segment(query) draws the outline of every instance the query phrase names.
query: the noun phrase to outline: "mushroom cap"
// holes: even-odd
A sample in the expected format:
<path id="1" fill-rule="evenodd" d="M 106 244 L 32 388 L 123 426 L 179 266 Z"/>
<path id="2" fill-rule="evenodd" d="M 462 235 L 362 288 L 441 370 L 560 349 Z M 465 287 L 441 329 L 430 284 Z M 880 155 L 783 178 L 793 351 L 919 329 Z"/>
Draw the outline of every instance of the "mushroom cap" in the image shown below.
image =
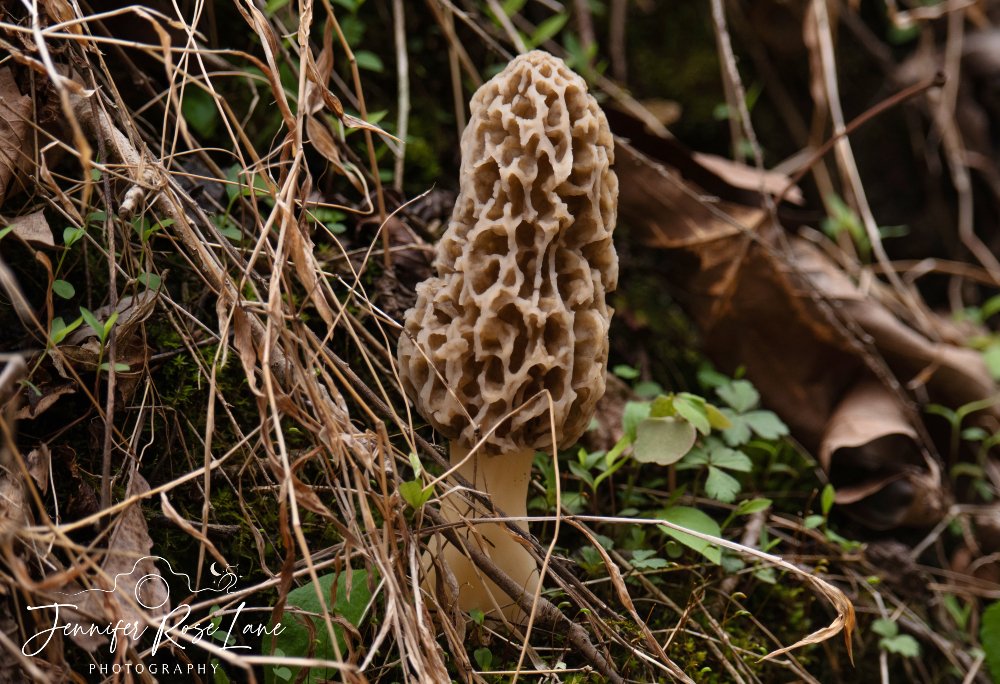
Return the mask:
<path id="1" fill-rule="evenodd" d="M 551 420 L 560 449 L 574 443 L 588 426 L 597 402 L 604 392 L 611 311 L 604 297 L 617 286 L 618 262 L 612 239 L 617 212 L 618 182 L 613 170 L 613 141 L 606 118 L 584 82 L 559 59 L 541 50 L 521 55 L 475 93 L 471 103 L 471 118 L 463 134 L 460 192 L 448 228 L 438 244 L 434 265 L 438 274 L 417 286 L 417 303 L 405 315 L 405 332 L 399 340 L 398 357 L 404 389 L 421 413 L 441 434 L 469 448 L 495 427 L 484 446 L 486 453 L 497 454 L 526 449 L 552 449 Z"/>

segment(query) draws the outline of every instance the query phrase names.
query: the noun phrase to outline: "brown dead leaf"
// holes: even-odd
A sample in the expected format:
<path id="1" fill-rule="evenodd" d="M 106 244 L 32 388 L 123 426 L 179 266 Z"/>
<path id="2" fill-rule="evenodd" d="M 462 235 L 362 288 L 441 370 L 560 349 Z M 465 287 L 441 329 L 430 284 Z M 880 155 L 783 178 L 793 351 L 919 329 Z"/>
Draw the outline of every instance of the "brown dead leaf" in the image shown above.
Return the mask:
<path id="1" fill-rule="evenodd" d="M 49 474 L 51 467 L 51 453 L 47 445 L 44 444 L 31 451 L 26 459 L 26 464 L 28 472 L 42 495 L 47 492 L 49 481 Z"/>
<path id="2" fill-rule="evenodd" d="M 724 372 L 742 365 L 761 395 L 765 406 L 779 414 L 809 451 L 824 449 L 824 462 L 838 487 L 858 511 L 878 510 L 884 517 L 860 514 L 862 521 L 880 526 L 932 524 L 946 510 L 950 499 L 940 483 L 938 462 L 926 455 L 933 446 L 921 436 L 920 414 L 904 387 L 925 401 L 956 407 L 993 397 L 997 391 L 980 353 L 945 341 L 956 337 L 933 330 L 934 314 L 910 315 L 892 291 L 864 271 L 857 282 L 815 244 L 797 236 L 782 235 L 763 221 L 762 209 L 708 196 L 685 176 L 624 143 L 616 143 L 616 169 L 620 184 L 619 215 L 634 228 L 629 234 L 643 246 L 672 250 L 663 274 L 683 296 L 681 302 L 698 325 L 708 355 Z M 870 396 L 860 399 L 859 412 L 874 423 L 863 425 L 852 418 L 831 427 L 836 411 L 857 386 L 877 372 L 880 382 L 893 375 L 899 385 L 873 404 Z M 1000 420 L 1000 408 L 994 404 L 977 413 L 976 418 L 996 425 Z M 691 165 L 676 149 L 662 148 L 663 153 Z M 650 141 L 651 149 L 662 150 L 661 142 Z"/>
<path id="3" fill-rule="evenodd" d="M 910 378 L 926 377 L 925 388 L 933 401 L 958 407 L 996 392 L 980 356 L 971 350 L 929 340 L 900 319 L 880 300 L 879 290 L 862 291 L 835 263 L 812 244 L 792 236 L 782 248 L 770 235 L 749 233 L 761 210 L 707 202 L 683 179 L 632 154 L 618 167 L 624 203 L 619 212 L 637 227 L 643 245 L 683 250 L 687 257 L 675 260 L 665 274 L 684 289 L 684 304 L 699 325 L 709 356 L 727 371 L 742 363 L 769 407 L 780 415 L 809 449 L 817 449 L 836 406 L 858 378 L 870 372 L 849 329 L 831 319 L 831 309 L 863 331 L 904 385 Z"/>
<path id="4" fill-rule="evenodd" d="M 324 26 L 322 45 L 319 57 L 314 60 L 311 53 L 307 53 L 306 70 L 308 78 L 305 102 L 305 107 L 308 114 L 312 115 L 317 113 L 325 106 L 339 119 L 343 113 L 343 108 L 339 99 L 326 87 L 330 79 L 335 61 L 333 47 L 334 26 L 332 19 L 328 17 Z"/>
<path id="5" fill-rule="evenodd" d="M 401 319 L 407 310 L 415 304 L 416 299 L 415 286 L 430 277 L 433 252 L 426 243 L 420 241 L 408 223 L 401 220 L 399 213 L 388 216 L 381 224 L 377 215 L 357 221 L 357 229 L 360 235 L 371 235 L 373 240 L 377 239 L 379 232 L 387 237 L 392 253 L 392 269 L 384 271 L 376 282 L 374 300 L 380 309 L 391 317 Z M 353 268 L 351 275 L 364 271 L 368 253 L 358 252 L 349 257 Z"/>
<path id="6" fill-rule="evenodd" d="M 320 270 L 316 264 L 313 254 L 313 244 L 307 232 L 301 224 L 297 224 L 287 232 L 289 252 L 297 275 L 320 316 L 328 326 L 334 326 L 334 314 L 327 301 L 325 292 L 319 279 L 316 274 Z"/>
<path id="7" fill-rule="evenodd" d="M 75 16 L 71 5 L 57 0 L 42 0 L 41 4 L 44 8 L 45 13 L 56 23 L 65 23 L 70 24 L 65 28 L 75 33 L 80 34 L 82 30 L 78 22 L 74 22 Z"/>
<path id="8" fill-rule="evenodd" d="M 400 139 L 374 124 L 348 114 L 344 113 L 340 118 L 345 127 L 361 129 L 370 131 L 378 135 L 392 140 L 398 143 L 403 143 Z"/>
<path id="9" fill-rule="evenodd" d="M 295 489 L 297 503 L 301 506 L 310 511 L 327 518 L 334 518 L 333 514 L 311 487 L 303 482 L 293 475 L 292 482 Z"/>
<path id="10" fill-rule="evenodd" d="M 9 67 L 2 67 L 0 71 L 0 207 L 6 198 L 24 189 L 24 176 L 33 163 L 33 146 L 30 123 L 33 119 L 32 98 L 21 94 L 14 80 L 13 73 Z"/>
<path id="11" fill-rule="evenodd" d="M 863 458 L 854 459 L 844 466 L 849 470 L 860 468 L 870 471 L 877 471 L 897 465 L 922 465 L 924 461 L 919 445 L 916 431 L 907 420 L 894 395 L 873 379 L 862 379 L 846 394 L 831 417 L 821 444 L 819 454 L 821 464 L 829 471 L 835 458 L 848 459 L 856 455 L 858 451 L 868 447 Z"/>
<path id="12" fill-rule="evenodd" d="M 18 481 L 20 474 L 18 469 L 16 447 L 14 443 L 16 432 L 16 414 L 21 398 L 19 391 L 19 384 L 27 373 L 27 367 L 24 359 L 19 355 L 13 355 L 0 373 L 0 424 L 4 428 L 2 433 L 8 437 L 0 442 L 0 477 L 6 476 Z"/>
<path id="13" fill-rule="evenodd" d="M 968 579 L 958 585 L 973 585 L 965 590 L 972 594 L 981 587 L 984 597 L 996 597 L 995 586 L 1000 584 L 1000 562 L 995 554 L 985 557 L 980 553 L 963 543 L 952 552 L 949 563 L 951 572 L 960 577 L 964 575 Z"/>
<path id="14" fill-rule="evenodd" d="M 76 393 L 75 384 L 71 383 L 51 384 L 35 385 L 41 394 L 30 388 L 26 391 L 27 403 L 18 410 L 16 417 L 21 420 L 31 420 L 41 415 L 51 407 L 61 396 Z"/>
<path id="15" fill-rule="evenodd" d="M 683 108 L 677 101 L 659 98 L 651 98 L 640 101 L 640 104 L 654 116 L 663 126 L 668 127 L 681 119 Z"/>
<path id="16" fill-rule="evenodd" d="M 359 192 L 366 192 L 364 179 L 352 165 L 345 165 L 340 155 L 335 139 L 328 129 L 327 125 L 319 119 L 310 115 L 306 120 L 306 127 L 310 142 L 315 149 L 326 159 L 330 162 L 335 172 L 346 177 Z"/>
<path id="17" fill-rule="evenodd" d="M 52 466 L 53 473 L 55 480 L 64 482 L 66 494 L 66 499 L 63 506 L 65 520 L 78 520 L 89 517 L 101 509 L 95 489 L 84 476 L 77 462 L 76 452 L 70 447 L 66 445 L 57 445 L 52 448 L 53 455 Z"/>
<path id="18" fill-rule="evenodd" d="M 642 242 L 649 246 L 670 249 L 699 245 L 712 241 L 739 235 L 746 227 L 756 224 L 763 215 L 761 210 L 719 201 L 709 200 L 691 186 L 677 173 L 643 154 L 624 141 L 615 140 L 615 170 L 619 177 L 619 211 L 629 224 L 639 229 Z"/>
<path id="19" fill-rule="evenodd" d="M 249 388 L 258 397 L 264 396 L 257 387 L 256 372 L 258 357 L 254 347 L 251 327 L 246 312 L 238 306 L 233 309 L 233 344 L 239 356 Z M 219 303 L 220 307 L 223 302 L 220 297 Z"/>
<path id="20" fill-rule="evenodd" d="M 52 232 L 42 210 L 41 210 L 16 218 L 10 225 L 13 234 L 25 242 L 37 246 L 54 247 L 55 245 Z"/>
<path id="21" fill-rule="evenodd" d="M 307 132 L 311 143 L 316 150 L 325 158 L 333 164 L 338 173 L 345 174 L 340 154 L 335 141 L 325 124 L 314 116 L 307 117 Z"/>
<path id="22" fill-rule="evenodd" d="M 695 152 L 691 155 L 696 161 L 734 187 L 779 197 L 791 183 L 791 179 L 785 174 L 768 170 L 762 170 L 715 155 Z M 793 185 L 783 196 L 785 200 L 797 204 L 802 204 L 804 201 L 801 189 Z"/>
<path id="23" fill-rule="evenodd" d="M 26 487 L 21 464 L 14 462 L 0 469 L 0 522 L 5 521 L 17 528 L 32 525 L 35 519 L 31 506 L 31 497 Z M 23 466 L 27 471 L 39 491 L 43 494 L 47 491 L 51 461 L 51 455 L 47 446 L 43 444 L 30 452 L 24 460 Z M 19 459 L 19 454 L 13 457 Z"/>
<path id="24" fill-rule="evenodd" d="M 286 94 L 278 76 L 279 72 L 277 60 L 281 53 L 281 43 L 271 24 L 260 10 L 251 3 L 236 3 L 236 7 L 247 23 L 254 31 L 261 40 L 261 46 L 264 50 L 267 67 L 262 69 L 270 84 L 272 93 L 286 127 L 291 131 L 296 130 L 296 120 L 290 108 Z"/>
<path id="25" fill-rule="evenodd" d="M 109 541 L 107 556 L 101 566 L 101 574 L 92 580 L 92 587 L 75 593 L 74 598 L 80 613 L 73 620 L 85 624 L 91 623 L 88 615 L 106 622 L 114 625 L 117 620 L 144 625 L 150 620 L 155 620 L 170 612 L 169 590 L 155 563 L 156 557 L 150 556 L 152 545 L 146 521 L 138 502 L 125 509 Z M 69 636 L 80 647 L 90 651 L 107 642 L 107 638 L 75 633 Z M 127 493 L 130 498 L 150 492 L 150 486 L 137 471 L 133 471 Z M 122 643 L 119 648 L 124 648 L 127 644 Z"/>
<path id="26" fill-rule="evenodd" d="M 965 542 L 952 553 L 951 562 L 952 570 L 983 582 L 990 582 L 995 585 L 1000 584 L 1000 506 L 995 503 L 983 507 L 970 518 L 975 533 L 972 538 L 966 537 Z M 987 590 L 995 597 L 995 587 L 991 587 Z M 974 547 L 969 546 L 970 541 Z"/>
<path id="27" fill-rule="evenodd" d="M 766 661 L 791 651 L 808 645 L 817 644 L 827 640 L 843 631 L 845 645 L 850 662 L 854 663 L 851 637 L 856 626 L 856 620 L 853 605 L 843 592 L 820 578 L 812 575 L 802 575 L 808 579 L 809 583 L 829 600 L 837 611 L 837 616 L 831 624 L 815 631 L 792 645 L 778 649 L 762 657 L 759 661 Z"/>
<path id="28" fill-rule="evenodd" d="M 21 475 L 15 462 L 0 468 L 0 528 L 7 534 L 33 524 L 34 518 L 28 503 Z"/>
<path id="29" fill-rule="evenodd" d="M 820 461 L 836 489 L 836 503 L 843 506 L 843 510 L 872 529 L 885 530 L 901 526 L 925 527 L 937 523 L 947 512 L 951 499 L 941 481 L 939 468 L 922 450 L 917 434 L 895 396 L 874 379 L 862 379 L 846 394 L 831 417 L 820 446 Z"/>
<path id="30" fill-rule="evenodd" d="M 630 113 L 609 107 L 605 112 L 615 137 L 616 159 L 616 171 L 620 162 L 618 150 L 625 146 L 629 155 L 640 154 L 645 160 L 666 169 L 669 174 L 681 180 L 682 189 L 691 194 L 706 205 L 724 207 L 723 215 L 716 214 L 725 221 L 734 218 L 739 219 L 739 209 L 761 209 L 768 205 L 761 191 L 761 181 L 765 180 L 765 189 L 778 188 L 780 192 L 791 180 L 783 174 L 775 171 L 763 171 L 735 162 L 693 152 L 673 137 L 664 137 L 650 133 L 644 122 Z M 622 194 L 632 189 L 626 184 L 620 183 L 619 209 L 629 209 L 630 201 L 623 201 Z M 780 217 L 784 214 L 786 207 L 780 205 L 776 208 Z M 757 224 L 755 220 L 745 225 L 750 226 Z"/>
<path id="31" fill-rule="evenodd" d="M 836 489 L 834 501 L 838 506 L 847 506 L 864 500 L 891 485 L 905 476 L 903 472 L 895 472 L 863 480 L 857 484 L 843 485 Z"/>
<path id="32" fill-rule="evenodd" d="M 324 105 L 340 120 L 344 114 L 343 106 L 339 98 L 335 95 L 327 88 L 324 88 L 320 91 Z"/>

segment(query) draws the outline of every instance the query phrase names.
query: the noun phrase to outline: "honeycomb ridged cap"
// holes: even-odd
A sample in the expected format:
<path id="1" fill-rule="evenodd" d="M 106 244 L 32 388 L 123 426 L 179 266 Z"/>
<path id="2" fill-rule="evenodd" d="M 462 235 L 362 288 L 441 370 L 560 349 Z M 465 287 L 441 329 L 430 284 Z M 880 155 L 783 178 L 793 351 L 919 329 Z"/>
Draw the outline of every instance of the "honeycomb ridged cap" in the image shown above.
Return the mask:
<path id="1" fill-rule="evenodd" d="M 540 50 L 518 57 L 473 95 L 470 121 L 463 134 L 460 191 L 449 225 L 438 246 L 434 264 L 438 274 L 417 286 L 417 303 L 405 315 L 405 331 L 400 337 L 398 357 L 404 389 L 422 415 L 442 434 L 468 448 L 496 426 L 484 447 L 487 454 L 499 454 L 527 448 L 551 451 L 550 419 L 555 424 L 558 447 L 573 445 L 589 424 L 596 402 L 604 393 L 611 311 L 604 297 L 617 286 L 618 262 L 612 239 L 617 211 L 618 182 L 613 170 L 613 140 L 605 117 L 583 80 L 557 58 Z"/>

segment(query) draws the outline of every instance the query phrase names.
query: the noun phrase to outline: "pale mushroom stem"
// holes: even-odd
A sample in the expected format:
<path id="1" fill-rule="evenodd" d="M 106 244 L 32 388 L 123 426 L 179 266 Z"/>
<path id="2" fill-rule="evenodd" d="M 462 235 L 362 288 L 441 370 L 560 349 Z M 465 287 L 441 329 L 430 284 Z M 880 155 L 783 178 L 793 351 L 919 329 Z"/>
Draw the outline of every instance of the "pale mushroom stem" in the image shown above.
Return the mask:
<path id="1" fill-rule="evenodd" d="M 469 450 L 453 441 L 450 447 L 450 459 L 453 466 L 460 464 L 458 471 L 478 490 L 489 494 L 494 506 L 510 517 L 526 517 L 526 503 L 534 453 L 532 448 L 496 456 L 474 455 L 466 460 Z M 473 530 L 463 523 L 456 530 L 466 544 L 475 545 L 529 594 L 533 594 L 538 584 L 539 574 L 535 560 L 503 523 L 473 524 Z M 443 560 L 455 575 L 459 590 L 458 605 L 464 612 L 477 608 L 488 614 L 498 605 L 507 619 L 522 622 L 526 617 L 514 600 L 484 575 L 461 550 L 447 543 L 442 552 Z M 441 507 L 442 514 L 450 522 L 461 522 L 477 515 L 458 493 L 445 498 Z M 516 521 L 516 525 L 526 530 L 524 521 Z M 440 549 L 436 544 L 432 544 L 432 553 Z M 435 574 L 431 573 L 431 582 L 435 581 Z"/>

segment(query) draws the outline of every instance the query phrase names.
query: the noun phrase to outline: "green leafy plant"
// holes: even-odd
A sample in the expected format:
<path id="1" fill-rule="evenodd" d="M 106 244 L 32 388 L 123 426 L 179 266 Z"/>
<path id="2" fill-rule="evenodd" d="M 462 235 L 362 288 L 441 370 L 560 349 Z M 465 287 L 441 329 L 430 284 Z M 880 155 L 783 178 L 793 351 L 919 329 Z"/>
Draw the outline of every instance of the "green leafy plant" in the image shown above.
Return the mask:
<path id="1" fill-rule="evenodd" d="M 640 377 L 640 371 L 626 364 L 617 364 L 611 368 L 612 373 L 623 380 L 634 380 Z"/>
<path id="2" fill-rule="evenodd" d="M 957 596 L 953 594 L 947 594 L 943 596 L 942 603 L 954 621 L 956 626 L 959 630 L 963 631 L 967 628 L 972 612 L 973 606 L 972 602 L 961 602 Z"/>
<path id="3" fill-rule="evenodd" d="M 557 499 L 557 477 L 551 456 L 540 452 L 535 455 L 534 467 L 542 473 L 545 489 L 545 496 L 534 496 L 529 502 L 529 507 L 549 511 L 556 507 Z M 567 512 L 575 514 L 580 512 L 584 509 L 586 501 L 582 493 L 562 489 L 560 501 L 562 506 Z"/>
<path id="4" fill-rule="evenodd" d="M 220 234 L 230 240 L 237 242 L 243 240 L 243 232 L 239 224 L 232 216 L 233 207 L 240 198 L 258 197 L 267 205 L 273 208 L 274 202 L 268 183 L 261 174 L 250 174 L 248 178 L 242 177 L 242 166 L 235 164 L 227 169 L 226 174 L 227 181 L 226 190 L 228 202 L 225 212 L 220 214 L 215 214 L 210 217 Z"/>
<path id="5" fill-rule="evenodd" d="M 828 216 L 822 221 L 821 226 L 823 230 L 831 239 L 835 240 L 842 234 L 846 234 L 854 244 L 862 261 L 866 262 L 870 260 L 871 244 L 860 218 L 838 195 L 834 194 L 827 197 Z"/>
<path id="6" fill-rule="evenodd" d="M 80 307 L 81 318 L 96 334 L 98 338 L 100 346 L 97 364 L 98 370 L 109 371 L 110 367 L 108 363 L 102 362 L 109 337 L 112 330 L 119 317 L 118 311 L 112 313 L 105 321 L 101 322 L 94 314 L 84 307 Z M 115 371 L 129 371 L 129 365 L 122 363 L 115 363 Z"/>
<path id="7" fill-rule="evenodd" d="M 53 273 L 55 277 L 52 286 L 53 293 L 63 299 L 70 299 L 76 295 L 75 287 L 69 282 L 59 277 L 62 272 L 65 260 L 74 245 L 85 236 L 89 226 L 103 222 L 106 218 L 105 212 L 93 212 L 87 216 L 85 227 L 78 227 L 70 226 L 65 228 L 63 232 L 64 249 L 61 253 Z"/>
<path id="8" fill-rule="evenodd" d="M 144 216 L 137 216 L 131 222 L 132 229 L 144 247 L 148 245 L 153 236 L 162 230 L 174 224 L 174 219 L 165 219 L 153 222 Z M 142 270 L 136 278 L 136 281 L 151 290 L 158 290 L 163 282 L 161 276 L 148 270 Z M 147 250 L 142 250 L 139 257 L 140 261 L 139 268 L 144 269 L 147 264 Z"/>
<path id="9" fill-rule="evenodd" d="M 525 40 L 525 44 L 528 49 L 533 49 L 540 46 L 545 42 L 555 36 L 561 31 L 568 21 L 569 17 L 569 13 L 558 13 L 549 17 L 540 23 L 538 25 L 529 37 Z"/>
<path id="10" fill-rule="evenodd" d="M 139 274 L 136 279 L 139 283 L 151 290 L 158 290 L 163 282 L 160 275 L 147 271 Z"/>
<path id="11" fill-rule="evenodd" d="M 181 106 L 182 114 L 185 120 L 198 135 L 207 138 L 211 137 L 216 132 L 219 122 L 219 112 L 215 99 L 211 93 L 196 85 L 188 85 L 185 89 Z"/>
<path id="12" fill-rule="evenodd" d="M 213 605 L 209 611 L 212 629 L 210 634 L 211 638 L 221 643 L 222 646 L 234 646 L 236 641 L 235 637 L 222 627 L 223 615 L 219 605 Z"/>
<path id="13" fill-rule="evenodd" d="M 706 379 L 726 405 L 721 408 L 710 403 L 702 397 L 688 393 L 662 395 L 647 404 L 641 403 L 626 410 L 626 439 L 631 436 L 631 428 L 634 423 L 635 445 L 633 455 L 638 462 L 665 465 L 677 464 L 678 470 L 696 470 L 705 472 L 703 488 L 707 496 L 726 503 L 733 502 L 741 489 L 740 482 L 730 473 L 750 473 L 754 463 L 742 449 L 756 436 L 765 440 L 777 440 L 788 434 L 788 428 L 774 412 L 758 409 L 760 397 L 753 385 L 745 380 L 731 380 L 715 375 L 705 375 Z"/>
<path id="14" fill-rule="evenodd" d="M 732 425 L 721 434 L 724 440 L 730 447 L 738 447 L 748 444 L 754 435 L 766 440 L 776 440 L 789 434 L 788 428 L 774 412 L 759 409 L 760 395 L 748 380 L 732 380 L 716 387 L 716 393 L 728 406 L 721 411 Z"/>
<path id="15" fill-rule="evenodd" d="M 755 81 L 747 90 L 744 100 L 748 112 L 752 113 L 764 89 L 761 83 Z M 734 116 L 739 117 L 739 111 L 734 112 L 732 108 L 725 102 L 721 102 L 713 109 L 712 114 L 713 118 L 718 121 L 723 121 L 728 120 Z"/>
<path id="16" fill-rule="evenodd" d="M 807 515 L 802 523 L 808 529 L 821 529 L 826 539 L 836 544 L 846 552 L 857 550 L 862 545 L 858 542 L 844 537 L 828 527 L 829 515 L 835 502 L 836 492 L 832 484 L 827 483 L 820 493 L 820 513 Z"/>
<path id="17" fill-rule="evenodd" d="M 948 422 L 951 429 L 951 434 L 949 454 L 949 460 L 953 462 L 957 457 L 960 444 L 963 434 L 962 426 L 966 418 L 972 414 L 995 405 L 1000 400 L 996 397 L 988 397 L 983 399 L 969 403 L 954 409 L 938 404 L 928 404 L 925 409 L 929 414 L 941 416 Z"/>
<path id="18" fill-rule="evenodd" d="M 529 51 L 558 34 L 569 20 L 569 13 L 558 13 L 548 17 L 536 26 L 530 36 L 520 32 L 520 37 Z M 497 16 L 490 7 L 489 15 L 495 25 L 502 28 L 505 20 L 518 14 L 523 8 L 526 0 L 507 0 L 501 3 L 500 8 L 504 15 L 503 19 Z"/>
<path id="19" fill-rule="evenodd" d="M 150 239 L 154 235 L 161 230 L 174 224 L 174 219 L 165 219 L 160 221 L 152 222 L 144 216 L 140 216 L 133 219 L 131 223 L 133 230 L 140 239 L 141 243 L 145 245 Z"/>
<path id="20" fill-rule="evenodd" d="M 836 240 L 843 234 L 847 236 L 854 245 L 860 260 L 867 263 L 871 260 L 872 245 L 867 232 L 859 216 L 839 195 L 831 194 L 826 199 L 828 215 L 821 224 L 822 229 L 831 239 Z M 878 232 L 881 238 L 888 238 L 904 236 L 909 232 L 906 226 L 878 226 Z"/>
<path id="21" fill-rule="evenodd" d="M 381 58 L 375 53 L 367 50 L 359 50 L 354 52 L 355 59 L 359 68 L 377 73 L 384 73 L 384 65 Z"/>
<path id="22" fill-rule="evenodd" d="M 741 488 L 740 482 L 725 471 L 741 472 L 746 473 L 751 471 L 752 463 L 749 457 L 742 452 L 731 448 L 717 438 L 708 437 L 702 447 L 696 447 L 686 454 L 678 465 L 678 470 L 701 468 L 707 469 L 707 476 L 704 483 L 704 490 L 706 495 L 719 501 L 728 503 L 734 501 Z"/>
<path id="23" fill-rule="evenodd" d="M 750 515 L 763 511 L 772 506 L 773 502 L 770 498 L 758 497 L 752 499 L 748 499 L 741 502 L 734 508 L 721 527 L 725 529 L 736 517 Z"/>
<path id="24" fill-rule="evenodd" d="M 1000 313 L 1000 295 L 995 295 L 985 300 L 981 305 L 974 307 L 970 307 L 964 310 L 964 316 L 973 322 L 980 325 L 986 324 L 993 317 Z"/>
<path id="25" fill-rule="evenodd" d="M 991 376 L 995 380 L 1000 380 L 1000 334 L 995 333 L 975 338 L 970 341 L 970 345 L 981 352 L 984 361 Z"/>
<path id="26" fill-rule="evenodd" d="M 826 484 L 820 495 L 821 505 L 821 514 L 814 514 L 806 516 L 804 520 L 804 526 L 808 529 L 813 529 L 826 526 L 829 514 L 835 501 L 835 488 L 830 484 Z"/>
<path id="27" fill-rule="evenodd" d="M 708 435 L 712 429 L 725 429 L 732 426 L 729 421 L 718 408 L 710 404 L 704 398 L 685 392 L 675 394 L 661 395 L 647 405 L 646 414 L 635 426 L 635 447 L 633 455 L 640 463 L 655 463 L 661 465 L 670 465 L 678 461 L 692 449 L 699 434 Z M 642 408 L 636 408 L 631 418 L 635 419 L 642 415 Z M 626 436 L 631 437 L 627 428 Z"/>
<path id="28" fill-rule="evenodd" d="M 983 612 L 980 629 L 980 639 L 985 655 L 987 665 L 994 681 L 1000 682 L 1000 601 L 993 603 Z"/>
<path id="29" fill-rule="evenodd" d="M 414 479 L 400 484 L 399 489 L 399 493 L 407 504 L 414 510 L 418 510 L 433 496 L 434 490 L 433 485 L 424 486 L 421 480 L 421 475 L 424 470 L 423 465 L 419 457 L 416 453 L 412 452 L 409 455 L 409 461 L 414 473 Z"/>
<path id="30" fill-rule="evenodd" d="M 669 561 L 657 556 L 655 550 L 647 549 L 637 549 L 632 552 L 632 557 L 630 561 L 633 568 L 640 570 L 656 570 L 669 566 Z"/>
<path id="31" fill-rule="evenodd" d="M 308 212 L 309 218 L 316 223 L 325 227 L 331 233 L 337 235 L 342 234 L 346 231 L 346 227 L 343 221 L 347 218 L 345 213 L 331 208 L 323 207 L 315 207 Z"/>
<path id="32" fill-rule="evenodd" d="M 400 494 L 409 506 L 418 511 L 433 495 L 434 490 L 433 486 L 429 485 L 425 487 L 419 478 L 409 481 L 400 484 L 399 489 Z"/>
<path id="33" fill-rule="evenodd" d="M 490 670 L 493 662 L 493 655 L 489 648 L 481 647 L 474 650 L 474 658 L 481 671 L 486 671 Z"/>
<path id="34" fill-rule="evenodd" d="M 626 440 L 622 439 L 609 451 L 603 451 L 588 452 L 582 448 L 577 451 L 577 461 L 569 461 L 568 465 L 571 472 L 588 485 L 592 494 L 596 494 L 598 487 L 622 467 L 628 460 L 623 456 L 627 445 Z"/>
<path id="35" fill-rule="evenodd" d="M 724 404 L 718 406 L 695 394 L 687 392 L 665 393 L 651 382 L 644 391 L 657 390 L 658 394 L 649 400 L 627 402 L 623 411 L 623 436 L 608 452 L 579 449 L 575 458 L 568 461 L 569 470 L 596 495 L 599 486 L 631 458 L 640 463 L 675 468 L 677 472 L 689 471 L 695 474 L 694 480 L 675 488 L 670 502 L 653 513 L 654 517 L 695 532 L 717 537 L 734 518 L 765 510 L 773 502 L 763 497 L 738 503 L 722 525 L 698 508 L 671 503 L 689 486 L 722 503 L 735 502 L 743 485 L 733 474 L 749 474 L 755 465 L 744 449 L 758 444 L 752 440 L 778 440 L 788 434 L 788 428 L 774 413 L 759 408 L 760 396 L 749 381 L 729 379 L 712 371 L 700 374 L 704 386 L 715 391 Z M 656 528 L 670 540 L 667 549 L 674 556 L 679 553 L 677 544 L 696 551 L 716 565 L 722 561 L 721 550 L 709 542 L 680 530 L 663 525 Z M 640 542 L 632 544 L 636 569 L 658 569 L 669 563 Z M 595 549 L 585 548 L 580 551 L 581 565 L 590 573 L 599 572 L 603 563 Z M 611 370 L 625 380 L 638 381 L 641 374 L 630 366 L 618 365 Z M 620 515 L 649 515 L 626 506 Z M 625 500 L 630 495 L 631 485 L 620 495 Z"/>
<path id="36" fill-rule="evenodd" d="M 920 643 L 910 635 L 900 634 L 897 623 L 889 619 L 882 618 L 873 622 L 871 630 L 882 637 L 879 641 L 879 647 L 887 652 L 913 658 L 920 656 Z"/>
<path id="37" fill-rule="evenodd" d="M 929 413 L 943 417 L 949 424 L 951 431 L 950 453 L 953 464 L 949 471 L 952 481 L 963 477 L 970 478 L 972 487 L 983 501 L 992 502 L 996 497 L 996 492 L 992 483 L 986 473 L 990 451 L 1000 444 L 1000 431 L 990 432 L 978 426 L 963 427 L 966 418 L 977 411 L 987 408 L 996 402 L 996 399 L 987 399 L 971 403 L 954 410 L 944 406 L 933 404 L 926 407 Z M 957 459 L 959 448 L 963 441 L 975 450 L 975 458 L 971 461 Z"/>
<path id="38" fill-rule="evenodd" d="M 335 652 L 322 616 L 322 607 L 317 596 L 317 588 L 324 596 L 331 615 L 340 617 L 355 627 L 359 626 L 372 597 L 369 587 L 369 574 L 366 569 L 319 576 L 318 584 L 311 582 L 288 593 L 285 613 L 280 623 L 283 629 L 275 638 L 272 654 L 296 657 L 308 657 L 335 660 Z M 265 681 L 269 684 L 295 681 L 300 668 L 270 665 L 265 668 Z M 308 684 L 316 684 L 336 675 L 335 671 L 322 668 L 310 668 L 302 681 Z M 333 630 L 340 654 L 345 654 L 347 647 L 343 627 L 334 623 Z M 276 625 L 272 619 L 268 626 L 268 632 L 272 634 Z M 348 572 L 351 576 L 351 592 L 347 591 Z M 336 589 L 335 597 L 331 592 L 335 582 Z M 293 608 L 300 609 L 293 613 L 289 611 Z"/>
<path id="39" fill-rule="evenodd" d="M 219 661 L 215 659 L 212 660 L 213 676 L 213 680 L 214 684 L 229 684 L 230 680 L 226 672 Z"/>
<path id="40" fill-rule="evenodd" d="M 55 346 L 59 344 L 71 333 L 83 323 L 83 318 L 80 317 L 67 324 L 62 317 L 57 317 L 53 319 L 49 338 L 51 345 Z"/>
<path id="41" fill-rule="evenodd" d="M 112 313 L 105 322 L 101 322 L 94 314 L 84 307 L 80 307 L 80 312 L 83 319 L 97 335 L 101 345 L 105 345 L 112 329 L 118 317 L 118 312 Z"/>
<path id="42" fill-rule="evenodd" d="M 70 299 L 75 296 L 75 287 L 67 281 L 60 279 L 53 280 L 53 292 L 62 299 Z"/>
<path id="43" fill-rule="evenodd" d="M 584 546 L 579 551 L 579 557 L 578 564 L 585 573 L 591 576 L 598 576 L 604 574 L 605 568 L 603 557 L 597 549 L 591 546 Z"/>
<path id="44" fill-rule="evenodd" d="M 721 536 L 721 529 L 718 523 L 705 513 L 695 508 L 686 506 L 671 506 L 658 513 L 657 518 L 700 533 L 717 537 Z M 710 561 L 717 565 L 721 563 L 721 550 L 710 542 L 685 532 L 661 525 L 657 528 L 669 537 L 701 554 Z"/>

